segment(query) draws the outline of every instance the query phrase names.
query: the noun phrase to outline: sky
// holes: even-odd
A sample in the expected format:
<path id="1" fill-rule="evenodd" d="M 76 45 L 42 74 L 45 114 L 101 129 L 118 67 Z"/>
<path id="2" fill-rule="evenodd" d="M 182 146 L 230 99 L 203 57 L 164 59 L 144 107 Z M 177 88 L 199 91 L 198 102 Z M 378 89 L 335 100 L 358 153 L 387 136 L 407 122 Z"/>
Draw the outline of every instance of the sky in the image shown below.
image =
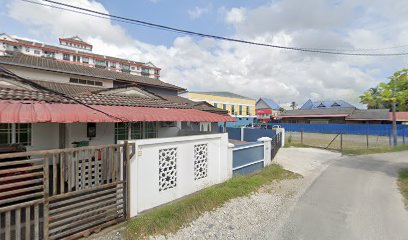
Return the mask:
<path id="1" fill-rule="evenodd" d="M 151 62 L 162 69 L 161 80 L 184 87 L 191 91 L 229 91 L 253 98 L 268 97 L 287 108 L 293 100 L 300 106 L 309 99 L 316 100 L 330 100 L 343 99 L 359 107 L 364 107 L 359 102 L 359 96 L 366 90 L 387 79 L 394 72 L 406 66 L 408 62 L 408 56 L 390 57 L 368 57 L 338 56 L 282 50 L 195 37 L 113 21 L 55 9 L 24 2 L 20 0 L 0 0 L 0 31 L 11 35 L 56 45 L 59 37 L 68 37 L 77 35 L 95 46 L 93 52 L 140 61 Z M 199 0 L 195 1 L 179 0 L 118 0 L 114 1 L 102 0 L 57 0 L 66 3 L 107 13 L 189 30 L 216 35 L 284 46 L 347 50 L 354 49 L 384 49 L 364 51 L 379 53 L 408 52 L 408 2 L 404 0 L 310 0 L 306 1 L 290 0 L 271 1 L 251 0 Z M 39 0 L 32 1 L 46 3 Z"/>

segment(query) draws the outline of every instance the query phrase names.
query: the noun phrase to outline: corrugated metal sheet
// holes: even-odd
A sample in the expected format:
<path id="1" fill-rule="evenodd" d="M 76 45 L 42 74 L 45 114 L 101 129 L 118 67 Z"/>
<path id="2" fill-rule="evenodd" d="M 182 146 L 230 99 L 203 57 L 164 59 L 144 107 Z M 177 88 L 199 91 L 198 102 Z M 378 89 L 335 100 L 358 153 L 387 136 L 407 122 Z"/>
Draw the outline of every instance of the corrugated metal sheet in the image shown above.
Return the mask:
<path id="1" fill-rule="evenodd" d="M 206 112 L 194 109 L 155 108 L 147 107 L 113 106 L 92 105 L 90 106 L 117 118 L 111 117 L 97 111 L 78 104 L 66 104 L 28 101 L 12 101 L 2 100 L 0 103 L 0 123 L 29 123 L 52 122 L 63 123 L 86 122 L 120 122 L 119 118 L 125 121 L 131 122 L 142 121 L 178 121 L 201 122 L 231 122 L 236 121 L 233 117 Z"/>

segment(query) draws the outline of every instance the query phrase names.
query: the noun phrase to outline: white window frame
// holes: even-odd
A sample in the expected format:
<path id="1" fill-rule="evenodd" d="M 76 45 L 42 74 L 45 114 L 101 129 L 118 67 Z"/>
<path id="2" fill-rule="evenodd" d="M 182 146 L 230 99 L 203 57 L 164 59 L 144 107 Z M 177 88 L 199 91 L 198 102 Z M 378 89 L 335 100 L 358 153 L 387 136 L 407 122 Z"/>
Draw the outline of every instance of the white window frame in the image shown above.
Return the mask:
<path id="1" fill-rule="evenodd" d="M 17 123 L 5 123 L 3 124 L 8 124 L 11 129 L 7 130 L 11 135 L 9 138 L 10 143 L 9 141 L 7 144 L 19 144 L 22 142 L 18 141 L 21 137 L 18 137 L 17 134 L 19 134 L 18 127 L 21 124 Z M 31 146 L 32 144 L 32 125 L 31 123 L 27 123 L 29 127 L 27 129 L 28 138 L 26 143 L 21 144 L 23 145 L 26 146 Z M 26 131 L 22 131 L 20 133 L 24 132 Z"/>

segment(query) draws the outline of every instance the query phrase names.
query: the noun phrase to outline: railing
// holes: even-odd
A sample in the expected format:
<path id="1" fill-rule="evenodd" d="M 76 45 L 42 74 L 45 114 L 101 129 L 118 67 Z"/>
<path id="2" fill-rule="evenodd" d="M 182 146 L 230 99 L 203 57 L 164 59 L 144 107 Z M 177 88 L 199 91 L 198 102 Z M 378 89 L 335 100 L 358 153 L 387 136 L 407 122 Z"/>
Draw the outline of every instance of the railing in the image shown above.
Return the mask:
<path id="1" fill-rule="evenodd" d="M 0 154 L 0 239 L 51 239 L 74 238 L 90 234 L 91 232 L 120 221 L 126 219 L 129 212 L 128 208 L 126 187 L 127 179 L 127 162 L 130 157 L 130 152 L 127 144 L 110 145 L 27 152 L 4 154 Z"/>

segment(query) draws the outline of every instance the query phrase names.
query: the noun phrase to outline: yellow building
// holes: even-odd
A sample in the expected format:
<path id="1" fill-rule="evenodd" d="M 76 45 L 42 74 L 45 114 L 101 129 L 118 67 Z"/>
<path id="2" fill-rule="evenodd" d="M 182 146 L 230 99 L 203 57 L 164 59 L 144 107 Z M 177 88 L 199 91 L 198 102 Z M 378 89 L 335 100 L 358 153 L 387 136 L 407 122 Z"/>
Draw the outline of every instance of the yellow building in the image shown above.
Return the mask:
<path id="1" fill-rule="evenodd" d="M 186 92 L 182 96 L 189 99 L 193 101 L 205 101 L 218 108 L 223 109 L 228 111 L 230 115 L 235 117 L 238 121 L 234 125 L 246 125 L 252 123 L 256 117 L 256 113 L 255 108 L 256 100 L 251 98 L 228 92 Z"/>

